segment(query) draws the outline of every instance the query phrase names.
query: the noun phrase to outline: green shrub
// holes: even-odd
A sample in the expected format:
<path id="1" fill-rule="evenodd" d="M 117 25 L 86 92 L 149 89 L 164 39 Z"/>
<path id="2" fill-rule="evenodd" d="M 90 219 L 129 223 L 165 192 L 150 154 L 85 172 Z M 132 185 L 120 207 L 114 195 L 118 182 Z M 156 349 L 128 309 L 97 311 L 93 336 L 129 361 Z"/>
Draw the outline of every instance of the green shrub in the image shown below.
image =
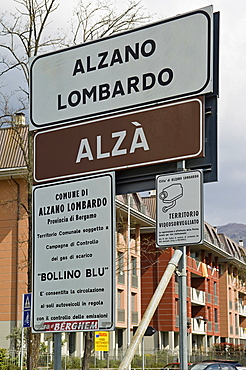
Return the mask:
<path id="1" fill-rule="evenodd" d="M 62 361 L 62 368 L 65 369 L 63 368 L 70 369 L 80 369 L 81 367 L 81 361 L 79 357 L 66 357 L 66 360 L 63 356 Z"/>

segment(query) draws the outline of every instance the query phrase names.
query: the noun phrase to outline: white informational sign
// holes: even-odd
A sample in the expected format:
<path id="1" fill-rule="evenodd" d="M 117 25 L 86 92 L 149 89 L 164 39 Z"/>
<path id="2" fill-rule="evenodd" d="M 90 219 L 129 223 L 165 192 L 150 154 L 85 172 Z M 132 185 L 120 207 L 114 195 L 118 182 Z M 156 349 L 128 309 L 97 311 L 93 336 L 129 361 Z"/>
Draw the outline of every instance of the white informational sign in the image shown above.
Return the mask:
<path id="1" fill-rule="evenodd" d="M 74 122 L 80 122 L 93 118 L 100 117 L 159 103 L 208 93 L 213 90 L 213 70 L 212 65 L 213 55 L 213 7 L 209 6 L 198 10 L 115 35 L 39 56 L 31 60 L 30 67 L 30 130 L 36 130 L 42 128 Z"/>
<path id="2" fill-rule="evenodd" d="M 33 330 L 38 332 L 53 331 L 51 332 L 114 330 L 115 320 L 115 220 L 115 184 L 114 173 L 106 173 L 106 174 L 47 184 L 33 188 Z"/>
<path id="3" fill-rule="evenodd" d="M 201 170 L 195 170 L 193 171 L 187 171 L 157 176 L 156 181 L 156 207 L 157 211 L 156 226 L 156 232 L 157 246 L 162 247 L 181 246 L 193 244 L 199 244 L 203 242 L 203 184 L 203 176 Z"/>

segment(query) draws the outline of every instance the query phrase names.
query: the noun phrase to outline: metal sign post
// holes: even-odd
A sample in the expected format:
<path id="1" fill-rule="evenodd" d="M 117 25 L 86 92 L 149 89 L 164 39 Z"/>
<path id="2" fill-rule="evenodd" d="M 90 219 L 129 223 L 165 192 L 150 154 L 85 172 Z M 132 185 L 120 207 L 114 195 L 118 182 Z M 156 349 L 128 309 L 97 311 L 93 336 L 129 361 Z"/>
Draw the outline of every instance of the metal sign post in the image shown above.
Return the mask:
<path id="1" fill-rule="evenodd" d="M 58 333 L 54 333 L 54 370 L 61 370 L 61 334 L 59 331 Z"/>
<path id="2" fill-rule="evenodd" d="M 187 292 L 186 294 L 187 286 L 186 261 L 186 246 L 178 248 L 183 252 L 181 258 L 179 262 L 179 270 L 180 274 L 178 288 L 179 286 L 179 311 L 180 309 L 179 316 L 179 341 L 180 341 L 179 345 L 180 365 L 180 369 L 184 370 L 188 370 L 187 341 L 187 309 L 186 302 Z"/>

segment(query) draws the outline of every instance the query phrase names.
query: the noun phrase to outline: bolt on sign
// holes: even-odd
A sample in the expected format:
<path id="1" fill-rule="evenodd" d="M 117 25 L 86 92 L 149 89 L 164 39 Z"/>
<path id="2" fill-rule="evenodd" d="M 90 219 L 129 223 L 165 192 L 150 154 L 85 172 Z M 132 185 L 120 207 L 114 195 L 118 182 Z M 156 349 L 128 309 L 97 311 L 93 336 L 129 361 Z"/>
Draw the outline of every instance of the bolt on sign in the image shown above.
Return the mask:
<path id="1" fill-rule="evenodd" d="M 190 158 L 202 157 L 204 142 L 203 136 L 204 116 L 204 104 L 202 98 L 193 98 L 177 103 L 173 103 L 148 109 L 140 110 L 134 113 L 122 115 L 86 124 L 68 126 L 36 133 L 34 139 L 34 179 L 37 183 L 47 180 L 63 178 L 76 175 L 123 168 L 127 168 Z"/>
<path id="2" fill-rule="evenodd" d="M 72 47 L 38 56 L 32 59 L 30 65 L 30 130 L 36 130 L 74 122 L 79 122 L 98 117 L 106 116 L 147 106 L 188 97 L 206 94 L 213 91 L 213 79 L 212 54 L 213 7 L 209 6 L 204 8 L 125 32 Z"/>
<path id="3" fill-rule="evenodd" d="M 114 330 L 115 318 L 115 234 L 114 173 L 100 175 L 35 186 L 33 191 L 33 328 L 35 332 L 85 331 Z"/>

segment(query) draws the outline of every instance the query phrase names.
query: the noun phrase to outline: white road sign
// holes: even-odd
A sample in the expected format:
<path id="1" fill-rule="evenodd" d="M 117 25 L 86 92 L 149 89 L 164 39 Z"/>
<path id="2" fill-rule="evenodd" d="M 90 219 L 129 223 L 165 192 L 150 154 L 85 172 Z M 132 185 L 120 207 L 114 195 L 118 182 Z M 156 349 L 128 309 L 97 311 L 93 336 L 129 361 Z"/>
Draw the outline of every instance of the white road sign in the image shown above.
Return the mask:
<path id="1" fill-rule="evenodd" d="M 190 171 L 178 172 L 170 174 L 157 176 L 156 181 L 156 207 L 157 211 L 156 230 L 157 245 L 161 247 L 180 246 L 194 244 L 199 244 L 203 242 L 203 178 L 201 170 Z"/>
<path id="2" fill-rule="evenodd" d="M 211 92 L 213 88 L 212 51 L 213 7 L 209 6 L 198 10 L 112 36 L 39 56 L 31 60 L 30 67 L 30 129 L 34 130 L 47 127 L 81 121 L 134 109 L 170 100 L 205 94 Z"/>
<path id="3" fill-rule="evenodd" d="M 115 219 L 114 190 L 115 184 L 114 173 L 109 173 L 98 176 L 88 177 L 47 184 L 34 187 L 33 192 L 33 311 L 33 330 L 38 332 L 51 331 L 84 331 L 113 330 L 115 324 L 114 320 L 115 294 Z"/>

